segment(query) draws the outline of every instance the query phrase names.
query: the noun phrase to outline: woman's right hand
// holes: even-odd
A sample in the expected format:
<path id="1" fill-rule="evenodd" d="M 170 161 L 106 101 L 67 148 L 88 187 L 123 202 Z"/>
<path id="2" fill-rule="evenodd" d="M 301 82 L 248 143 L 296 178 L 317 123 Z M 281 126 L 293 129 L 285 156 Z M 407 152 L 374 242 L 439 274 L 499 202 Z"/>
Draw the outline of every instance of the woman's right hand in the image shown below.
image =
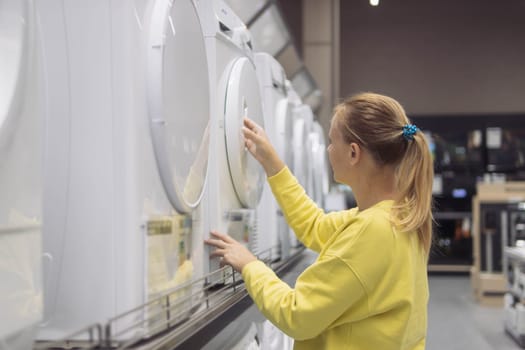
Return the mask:
<path id="1" fill-rule="evenodd" d="M 263 128 L 249 118 L 245 117 L 244 120 L 244 125 L 243 132 L 245 140 L 245 145 L 250 153 L 254 156 L 254 158 L 260 162 L 264 169 L 268 177 L 272 176 L 276 174 L 285 167 L 285 165 L 270 142 Z"/>

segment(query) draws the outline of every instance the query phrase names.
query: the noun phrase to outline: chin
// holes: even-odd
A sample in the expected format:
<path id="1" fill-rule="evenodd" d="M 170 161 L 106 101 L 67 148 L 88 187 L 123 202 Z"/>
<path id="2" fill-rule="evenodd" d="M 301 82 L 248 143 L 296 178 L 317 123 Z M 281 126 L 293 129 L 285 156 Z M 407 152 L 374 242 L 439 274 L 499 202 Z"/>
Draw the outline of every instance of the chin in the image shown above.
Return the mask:
<path id="1" fill-rule="evenodd" d="M 339 178 L 335 176 L 334 177 L 334 182 L 336 182 L 336 183 L 345 185 L 350 186 L 347 181 L 343 181 L 345 180 Z"/>

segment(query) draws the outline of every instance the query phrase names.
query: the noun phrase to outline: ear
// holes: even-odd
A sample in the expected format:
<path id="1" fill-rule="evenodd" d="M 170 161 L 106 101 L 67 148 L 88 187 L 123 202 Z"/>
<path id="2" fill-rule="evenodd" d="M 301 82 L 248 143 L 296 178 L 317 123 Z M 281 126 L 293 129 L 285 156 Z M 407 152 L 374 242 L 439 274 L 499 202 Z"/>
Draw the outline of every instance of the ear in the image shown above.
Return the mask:
<path id="1" fill-rule="evenodd" d="M 354 165 L 358 163 L 361 157 L 361 153 L 362 151 L 360 146 L 359 145 L 359 144 L 352 142 L 349 146 L 348 154 L 351 166 L 352 165 Z"/>

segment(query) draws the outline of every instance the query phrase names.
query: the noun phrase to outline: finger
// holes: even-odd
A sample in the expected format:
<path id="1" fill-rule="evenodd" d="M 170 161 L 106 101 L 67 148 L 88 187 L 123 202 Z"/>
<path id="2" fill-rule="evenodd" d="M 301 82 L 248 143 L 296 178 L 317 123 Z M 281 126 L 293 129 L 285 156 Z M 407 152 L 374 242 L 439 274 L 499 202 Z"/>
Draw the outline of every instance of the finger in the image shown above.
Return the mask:
<path id="1" fill-rule="evenodd" d="M 255 139 L 258 135 L 252 130 L 246 127 L 243 127 L 243 133 L 245 137 L 246 138 L 251 139 Z"/>
<path id="2" fill-rule="evenodd" d="M 244 141 L 249 140 L 257 144 L 264 142 L 264 141 L 266 137 L 263 130 L 261 128 L 261 132 L 257 133 L 245 127 L 244 126 L 243 131 Z"/>
<path id="3" fill-rule="evenodd" d="M 247 117 L 245 117 L 244 120 L 244 125 L 249 129 L 254 131 L 259 129 L 260 127 L 259 125 L 252 120 Z"/>
<path id="4" fill-rule="evenodd" d="M 213 258 L 218 257 L 223 258 L 223 257 L 226 252 L 226 250 L 224 249 L 217 249 L 210 253 L 210 257 Z"/>
<path id="5" fill-rule="evenodd" d="M 225 234 L 223 234 L 215 230 L 211 230 L 213 231 L 210 231 L 211 236 L 212 236 L 217 239 L 224 241 L 226 241 L 227 235 Z"/>
<path id="6" fill-rule="evenodd" d="M 223 240 L 217 239 L 206 239 L 205 242 L 206 244 L 219 248 L 225 248 L 226 246 L 225 242 Z"/>
<path id="7" fill-rule="evenodd" d="M 227 243 L 232 243 L 236 242 L 234 239 L 229 236 L 225 234 L 220 233 L 217 231 L 210 231 L 211 235 Z"/>
<path id="8" fill-rule="evenodd" d="M 255 140 L 257 136 L 247 129 L 244 132 L 244 137 L 245 147 L 247 147 L 253 153 L 255 150 L 257 143 L 257 141 Z"/>

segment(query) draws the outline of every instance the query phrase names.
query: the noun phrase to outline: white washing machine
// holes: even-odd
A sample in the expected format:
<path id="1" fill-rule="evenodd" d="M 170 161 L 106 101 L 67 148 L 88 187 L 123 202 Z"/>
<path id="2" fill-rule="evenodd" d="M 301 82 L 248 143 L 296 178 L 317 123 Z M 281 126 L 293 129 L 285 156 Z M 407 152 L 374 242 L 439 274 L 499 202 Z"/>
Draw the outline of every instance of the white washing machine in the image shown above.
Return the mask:
<path id="1" fill-rule="evenodd" d="M 311 196 L 312 192 L 311 165 L 311 148 L 309 135 L 313 121 L 313 116 L 309 119 L 310 115 L 306 113 L 308 107 L 304 105 L 294 108 L 294 122 L 293 141 L 294 159 L 293 172 L 298 181 L 303 187 L 308 195 Z M 290 230 L 290 239 L 292 247 L 298 247 L 300 244 L 294 232 Z"/>
<path id="2" fill-rule="evenodd" d="M 309 157 L 310 157 L 308 149 L 309 139 L 309 134 L 313 124 L 313 114 L 310 108 L 303 103 L 289 80 L 286 80 L 286 88 L 287 94 L 292 105 L 293 123 L 293 164 L 291 169 L 295 176 L 308 194 L 310 194 L 309 189 L 309 171 Z"/>
<path id="3" fill-rule="evenodd" d="M 211 149 L 209 165 L 208 188 L 204 199 L 209 207 L 208 217 L 210 230 L 217 230 L 228 234 L 247 245 L 252 251 L 257 251 L 256 243 L 257 223 L 255 215 L 255 208 L 259 202 L 265 179 L 265 175 L 263 169 L 244 147 L 244 138 L 242 133 L 243 117 L 248 116 L 259 124 L 264 125 L 260 92 L 252 53 L 249 33 L 243 23 L 223 1 L 213 1 L 215 16 L 206 28 L 206 44 L 211 61 L 215 63 L 214 69 L 215 98 L 210 130 L 210 143 Z M 216 271 L 219 266 L 217 260 L 213 258 L 210 262 L 209 271 Z M 209 281 L 213 283 L 223 281 L 221 277 Z"/>
<path id="4" fill-rule="evenodd" d="M 130 0 L 69 2 L 50 0 L 38 5 L 49 91 L 45 169 L 44 248 L 48 259 L 45 268 L 45 319 L 38 338 L 43 340 L 60 338 L 94 323 L 104 323 L 203 273 L 203 218 L 199 209 L 207 173 L 211 105 L 209 71 L 200 14 L 213 10 L 210 3 L 187 0 Z M 112 323 L 111 336 L 116 339 L 155 332 L 151 322 L 145 322 L 127 332 L 118 332 L 150 315 L 149 311 L 136 313 Z M 172 314 L 174 319 L 194 306 L 190 303 Z"/>
<path id="5" fill-rule="evenodd" d="M 293 105 L 288 98 L 285 85 L 286 77 L 283 67 L 270 55 L 266 53 L 256 53 L 255 60 L 263 102 L 265 130 L 271 142 L 275 147 L 282 160 L 291 168 L 293 164 L 293 149 L 289 143 L 293 136 Z M 260 257 L 273 260 L 288 257 L 290 249 L 290 244 L 287 226 L 282 213 L 266 181 L 260 203 L 257 208 L 258 228 L 260 233 L 258 245 Z M 283 220 L 285 226 L 281 228 Z"/>
<path id="6" fill-rule="evenodd" d="M 314 121 L 312 131 L 310 134 L 310 141 L 312 149 L 312 170 L 313 174 L 312 178 L 313 182 L 313 199 L 319 207 L 324 209 L 325 205 L 325 198 L 329 191 L 330 179 L 330 174 L 328 166 L 328 161 L 326 148 L 327 148 L 323 129 L 318 121 Z"/>
<path id="7" fill-rule="evenodd" d="M 299 180 L 305 189 L 306 193 L 313 199 L 313 164 L 312 147 L 310 135 L 313 130 L 314 116 L 313 112 L 310 106 L 303 104 L 297 108 L 294 128 L 297 133 L 294 132 L 294 150 L 299 156 L 295 159 L 297 160 L 296 164 L 299 171 Z"/>
<path id="8" fill-rule="evenodd" d="M 32 347 L 35 334 L 43 313 L 41 263 L 41 196 L 42 137 L 41 97 L 42 91 L 38 52 L 36 42 L 35 20 L 33 2 L 28 0 L 5 0 L 0 2 L 0 254 L 0 349 L 28 349 Z"/>
<path id="9" fill-rule="evenodd" d="M 308 195 L 312 197 L 313 189 L 312 149 L 311 144 L 310 133 L 312 129 L 314 120 L 313 113 L 310 107 L 302 103 L 300 98 L 294 89 L 290 81 L 286 81 L 286 90 L 293 108 L 293 165 L 291 169 L 298 181 L 303 187 Z M 292 248 L 301 245 L 297 239 L 295 234 L 290 228 L 289 235 Z"/>

